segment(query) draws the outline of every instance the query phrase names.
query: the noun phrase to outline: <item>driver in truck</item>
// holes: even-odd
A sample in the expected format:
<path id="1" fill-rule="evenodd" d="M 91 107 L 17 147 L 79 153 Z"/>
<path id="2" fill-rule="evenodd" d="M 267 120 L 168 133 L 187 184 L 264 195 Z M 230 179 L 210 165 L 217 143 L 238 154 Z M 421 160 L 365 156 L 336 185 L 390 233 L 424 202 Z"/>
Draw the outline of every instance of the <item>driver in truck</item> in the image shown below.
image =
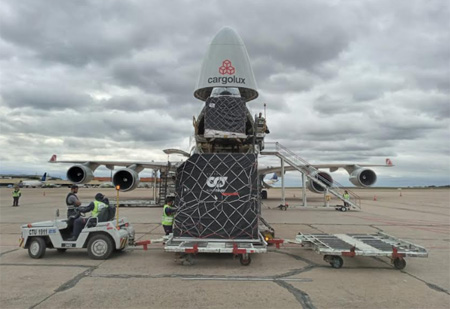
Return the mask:
<path id="1" fill-rule="evenodd" d="M 91 217 L 96 218 L 98 217 L 99 222 L 105 221 L 103 217 L 109 217 L 109 215 L 104 215 L 105 211 L 109 209 L 109 200 L 101 193 L 97 193 L 95 196 L 95 200 L 88 205 L 79 207 L 78 208 L 79 213 L 86 213 L 92 211 Z M 71 237 L 66 240 L 68 241 L 76 241 L 79 235 L 83 229 L 87 222 L 87 218 L 79 216 L 81 217 L 76 218 L 74 222 L 74 227 L 73 232 Z"/>

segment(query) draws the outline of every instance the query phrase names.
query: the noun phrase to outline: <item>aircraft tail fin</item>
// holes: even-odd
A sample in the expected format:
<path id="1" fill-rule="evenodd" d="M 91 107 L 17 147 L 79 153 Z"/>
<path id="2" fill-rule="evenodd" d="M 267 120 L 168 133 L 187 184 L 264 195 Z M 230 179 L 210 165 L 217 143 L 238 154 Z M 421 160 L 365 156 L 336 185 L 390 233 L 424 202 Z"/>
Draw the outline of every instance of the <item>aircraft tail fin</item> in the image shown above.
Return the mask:
<path id="1" fill-rule="evenodd" d="M 271 180 L 273 180 L 277 181 L 278 179 L 278 177 L 276 173 L 275 172 L 271 178 Z"/>
<path id="2" fill-rule="evenodd" d="M 41 180 L 43 182 L 45 182 L 46 181 L 47 173 L 45 172 L 42 177 Z"/>
<path id="3" fill-rule="evenodd" d="M 392 161 L 388 158 L 386 158 L 386 165 L 391 166 L 393 165 Z"/>
<path id="4" fill-rule="evenodd" d="M 49 162 L 53 162 L 57 161 L 57 155 L 55 154 L 53 154 L 49 161 Z"/>

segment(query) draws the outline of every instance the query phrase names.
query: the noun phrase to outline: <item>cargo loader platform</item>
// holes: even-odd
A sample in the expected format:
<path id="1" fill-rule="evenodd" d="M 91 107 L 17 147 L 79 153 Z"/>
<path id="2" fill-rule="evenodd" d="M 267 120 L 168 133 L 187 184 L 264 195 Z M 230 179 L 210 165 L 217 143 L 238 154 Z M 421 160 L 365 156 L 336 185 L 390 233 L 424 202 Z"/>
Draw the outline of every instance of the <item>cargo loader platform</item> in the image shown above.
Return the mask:
<path id="1" fill-rule="evenodd" d="M 341 256 L 352 257 L 358 256 L 381 257 L 391 257 L 391 262 L 395 268 L 400 270 L 406 267 L 405 257 L 428 257 L 428 253 L 426 249 L 422 247 L 394 237 L 384 233 L 380 232 L 376 234 L 307 234 L 299 233 L 296 237 L 295 241 L 284 241 L 291 243 L 299 244 L 303 247 L 313 250 L 319 254 L 324 255 L 324 260 L 329 263 L 334 268 L 341 268 L 343 265 L 343 260 Z"/>
<path id="2" fill-rule="evenodd" d="M 165 244 L 164 250 L 167 252 L 171 252 L 180 253 L 181 262 L 184 264 L 193 264 L 193 257 L 199 253 L 225 253 L 232 254 L 236 257 L 239 256 L 241 265 L 246 266 L 250 265 L 251 261 L 250 254 L 259 253 L 267 253 L 267 243 L 262 235 L 260 234 L 259 239 L 254 240 L 244 239 L 207 239 L 183 237 L 176 238 L 171 235 L 169 237 Z"/>

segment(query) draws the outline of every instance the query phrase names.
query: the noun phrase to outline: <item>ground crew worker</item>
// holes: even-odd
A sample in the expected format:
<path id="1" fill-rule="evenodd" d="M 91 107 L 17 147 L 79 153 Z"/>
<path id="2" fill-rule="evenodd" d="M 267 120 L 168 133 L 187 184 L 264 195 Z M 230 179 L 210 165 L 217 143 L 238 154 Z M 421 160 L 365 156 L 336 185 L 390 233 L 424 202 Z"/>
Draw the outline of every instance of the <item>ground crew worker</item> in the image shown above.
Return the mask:
<path id="1" fill-rule="evenodd" d="M 21 192 L 19 188 L 19 186 L 15 186 L 14 189 L 14 191 L 12 193 L 13 199 L 13 203 L 12 207 L 16 207 L 19 206 L 19 199 L 21 196 Z"/>
<path id="2" fill-rule="evenodd" d="M 350 207 L 350 204 L 347 202 L 345 202 L 350 200 L 350 195 L 349 195 L 347 190 L 345 190 L 343 195 L 344 201 L 344 207 Z"/>
<path id="3" fill-rule="evenodd" d="M 259 116 L 257 120 L 258 121 L 257 125 L 259 129 L 260 128 L 264 133 L 269 134 L 270 132 L 266 124 L 266 121 L 264 117 L 262 117 L 262 113 L 260 111 Z"/>
<path id="4" fill-rule="evenodd" d="M 165 206 L 164 204 L 162 219 L 162 225 L 164 229 L 165 235 L 169 235 L 173 231 L 173 227 L 174 215 L 176 211 L 176 208 L 172 207 L 174 201 L 172 197 L 171 199 L 167 198 Z"/>
<path id="5" fill-rule="evenodd" d="M 81 204 L 76 194 L 78 193 L 78 186 L 74 184 L 74 185 L 71 186 L 71 192 L 69 193 L 68 194 L 66 198 L 66 204 L 68 208 L 67 213 L 67 218 L 69 218 L 71 216 L 76 214 L 75 209 L 75 207 L 79 207 Z"/>
<path id="6" fill-rule="evenodd" d="M 91 216 L 93 218 L 97 218 L 103 211 L 109 207 L 109 202 L 107 198 L 101 193 L 97 193 L 94 201 L 87 206 L 77 208 L 80 213 L 84 213 L 92 211 Z M 82 217 L 78 217 L 74 222 L 74 227 L 72 235 L 67 241 L 74 241 L 76 240 L 86 224 L 87 218 Z M 100 219 L 99 217 L 99 222 L 101 222 Z"/>

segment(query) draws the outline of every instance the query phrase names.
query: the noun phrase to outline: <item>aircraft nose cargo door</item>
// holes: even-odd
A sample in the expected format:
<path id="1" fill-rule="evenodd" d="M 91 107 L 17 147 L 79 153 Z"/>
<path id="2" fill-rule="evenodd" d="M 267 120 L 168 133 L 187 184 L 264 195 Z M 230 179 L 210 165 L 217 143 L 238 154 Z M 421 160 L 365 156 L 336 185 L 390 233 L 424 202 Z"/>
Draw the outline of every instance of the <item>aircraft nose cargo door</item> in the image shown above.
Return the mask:
<path id="1" fill-rule="evenodd" d="M 211 239 L 258 239 L 257 200 L 257 156 L 252 154 L 228 153 L 226 154 L 196 154 L 192 156 L 177 169 L 176 194 L 175 205 L 178 209 L 174 222 L 173 237 L 189 237 Z"/>
<path id="2" fill-rule="evenodd" d="M 223 96 L 221 97 L 211 97 L 206 100 L 205 105 L 205 128 L 204 137 L 209 138 L 215 137 L 222 138 L 226 137 L 245 138 L 247 137 L 245 133 L 246 123 L 246 109 L 245 102 L 242 98 L 238 98 L 229 96 Z"/>

